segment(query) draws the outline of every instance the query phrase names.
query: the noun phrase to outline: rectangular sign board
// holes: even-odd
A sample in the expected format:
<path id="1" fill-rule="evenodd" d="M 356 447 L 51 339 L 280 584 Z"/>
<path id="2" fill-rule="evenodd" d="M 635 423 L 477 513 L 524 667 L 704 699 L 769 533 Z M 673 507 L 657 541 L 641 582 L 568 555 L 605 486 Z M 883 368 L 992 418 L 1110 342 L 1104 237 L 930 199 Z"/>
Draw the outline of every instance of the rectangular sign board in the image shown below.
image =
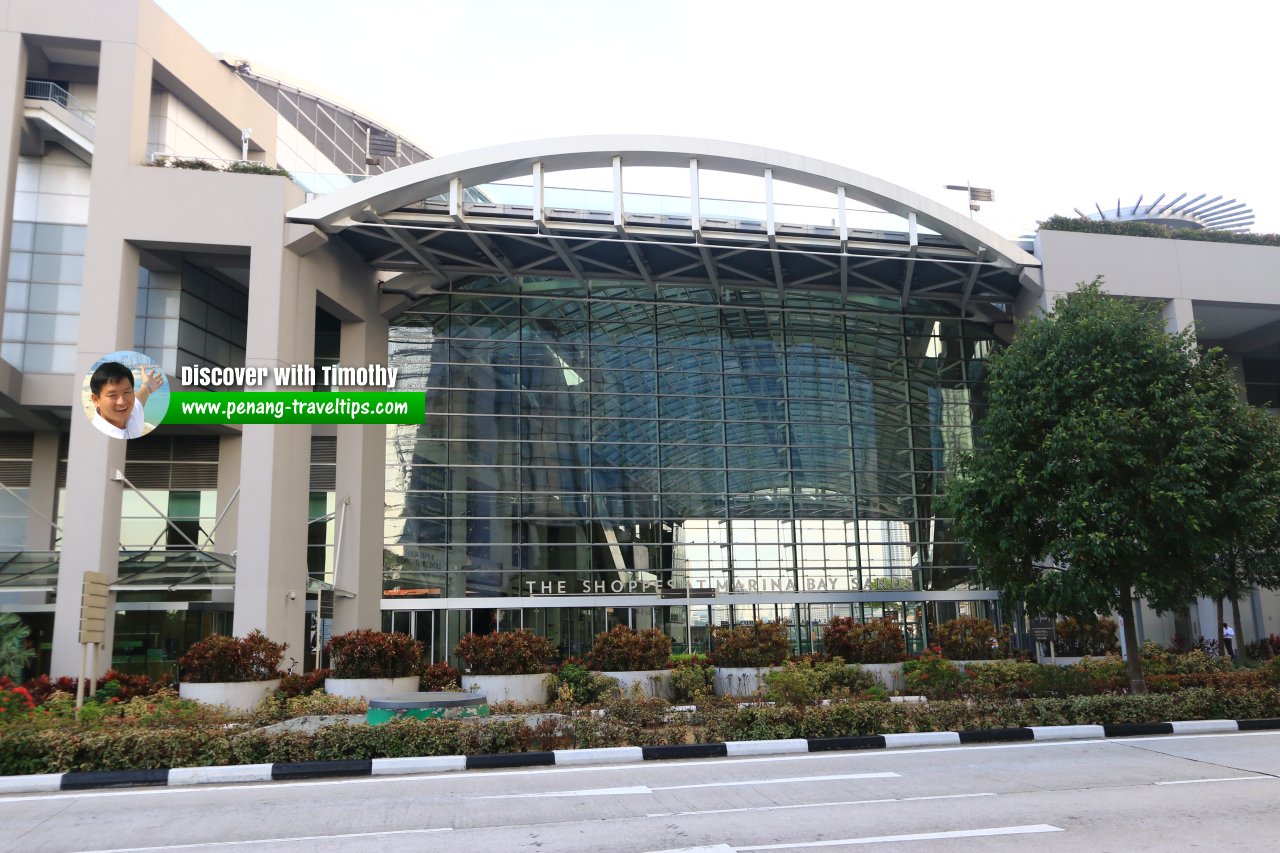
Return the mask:
<path id="1" fill-rule="evenodd" d="M 1056 621 L 1054 617 L 1050 616 L 1036 616 L 1031 618 L 1030 623 L 1032 633 L 1037 642 L 1054 642 L 1056 637 Z"/>
<path id="2" fill-rule="evenodd" d="M 99 572 L 84 572 L 81 616 L 79 634 L 81 644 L 100 644 L 105 642 L 105 627 L 106 609 L 108 605 L 110 577 L 105 573 Z"/>

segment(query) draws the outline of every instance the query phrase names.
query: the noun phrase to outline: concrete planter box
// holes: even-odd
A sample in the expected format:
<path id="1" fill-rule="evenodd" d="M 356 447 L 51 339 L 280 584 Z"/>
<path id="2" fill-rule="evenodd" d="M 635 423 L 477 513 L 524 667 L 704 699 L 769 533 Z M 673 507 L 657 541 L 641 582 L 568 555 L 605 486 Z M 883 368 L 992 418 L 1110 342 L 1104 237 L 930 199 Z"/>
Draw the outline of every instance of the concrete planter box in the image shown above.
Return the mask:
<path id="1" fill-rule="evenodd" d="M 253 710 L 261 700 L 272 694 L 280 686 L 280 678 L 270 680 L 242 682 L 180 682 L 179 687 L 179 697 L 213 705 L 222 705 L 232 710 L 247 711 Z"/>
<path id="2" fill-rule="evenodd" d="M 548 700 L 548 673 L 513 675 L 477 675 L 463 673 L 461 680 L 465 690 L 485 693 L 490 703 L 513 701 L 528 704 L 546 704 Z"/>
<path id="3" fill-rule="evenodd" d="M 719 696 L 754 696 L 765 690 L 764 676 L 783 667 L 716 667 L 714 693 Z"/>
<path id="4" fill-rule="evenodd" d="M 326 678 L 324 687 L 326 692 L 332 695 L 353 698 L 361 698 L 366 700 L 417 693 L 419 688 L 419 678 L 415 675 L 402 677 L 368 678 Z"/>
<path id="5" fill-rule="evenodd" d="M 635 671 L 608 671 L 601 673 L 606 676 L 617 680 L 624 695 L 630 695 L 633 685 L 639 684 L 644 696 L 655 697 L 670 700 L 673 695 L 671 691 L 671 670 L 666 668 L 661 670 Z"/>
<path id="6" fill-rule="evenodd" d="M 905 687 L 902 662 L 894 663 L 873 663 L 857 664 L 862 671 L 875 675 L 889 692 L 901 692 Z"/>

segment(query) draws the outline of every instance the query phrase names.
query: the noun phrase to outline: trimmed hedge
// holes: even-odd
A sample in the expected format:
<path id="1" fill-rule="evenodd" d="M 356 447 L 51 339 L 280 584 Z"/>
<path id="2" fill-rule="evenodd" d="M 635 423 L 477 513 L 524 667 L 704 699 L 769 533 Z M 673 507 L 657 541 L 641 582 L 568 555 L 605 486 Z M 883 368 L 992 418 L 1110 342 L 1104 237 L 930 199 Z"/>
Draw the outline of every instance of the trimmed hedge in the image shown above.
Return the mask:
<path id="1" fill-rule="evenodd" d="M 313 734 L 294 731 L 271 732 L 261 729 L 238 733 L 210 727 L 151 729 L 123 727 L 78 732 L 64 727 L 0 731 L 0 775 L 227 765 L 322 760 L 480 754 L 528 751 L 535 733 L 516 720 L 494 720 L 483 724 L 462 720 L 402 720 L 376 726 L 337 724 L 323 727 Z"/>
<path id="2" fill-rule="evenodd" d="M 528 728 L 521 720 L 403 720 L 376 726 L 337 724 L 310 734 L 300 732 L 232 731 L 214 725 L 156 729 L 128 726 L 82 731 L 61 727 L 0 729 L 0 775 L 412 756 L 493 754 L 551 748 L 588 747 L 866 735 L 899 732 L 950 731 L 1044 725 L 1139 723 L 1205 719 L 1242 719 L 1280 717 L 1280 688 L 1218 689 L 1203 686 L 1172 693 L 1088 696 L 1003 701 L 984 698 L 911 704 L 865 701 L 839 702 L 824 706 L 715 706 L 695 712 L 676 712 L 659 700 L 608 703 L 605 717 L 585 715 Z"/>
<path id="3" fill-rule="evenodd" d="M 1028 726 L 1155 722 L 1207 719 L 1244 719 L 1280 716 L 1280 689 L 1219 691 L 1211 688 L 1197 688 L 1169 694 L 1115 695 L 1006 701 L 984 700 L 963 700 L 908 704 L 857 702 L 807 707 L 750 705 L 708 717 L 704 733 L 707 741 L 850 736 L 903 732 L 953 731 Z"/>

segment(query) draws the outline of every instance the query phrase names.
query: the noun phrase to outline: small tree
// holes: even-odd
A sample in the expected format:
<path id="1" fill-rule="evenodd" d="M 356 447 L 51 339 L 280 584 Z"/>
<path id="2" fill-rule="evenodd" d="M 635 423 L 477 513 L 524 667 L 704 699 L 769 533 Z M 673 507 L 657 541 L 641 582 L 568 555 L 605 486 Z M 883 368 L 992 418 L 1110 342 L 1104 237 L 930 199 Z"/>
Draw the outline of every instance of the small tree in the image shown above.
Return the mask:
<path id="1" fill-rule="evenodd" d="M 1255 586 L 1271 588 L 1280 586 L 1280 423 L 1272 415 L 1249 406 L 1240 406 L 1236 414 L 1230 469 L 1233 485 L 1219 503 L 1219 516 L 1214 528 L 1223 544 L 1209 562 L 1200 587 L 1195 591 L 1217 601 L 1218 616 L 1214 631 L 1220 648 L 1224 648 L 1222 607 L 1224 599 L 1231 603 L 1234 625 L 1237 632 L 1237 650 L 1242 649 L 1240 600 Z"/>
<path id="2" fill-rule="evenodd" d="M 1218 504 L 1229 491 L 1238 406 L 1236 385 L 1220 353 L 1199 353 L 1190 330 L 1170 335 L 1154 305 L 1106 296 L 1100 278 L 1059 300 L 1051 313 L 1024 322 L 1012 344 L 989 361 L 988 408 L 977 453 L 961 459 L 955 476 L 948 482 L 945 503 L 990 581 L 1036 610 L 1074 615 L 1116 611 L 1121 615 L 1131 691 L 1146 692 L 1134 622 L 1134 597 L 1145 597 L 1162 608 L 1200 587 L 1203 566 L 1220 547 L 1214 527 L 1219 518 Z"/>

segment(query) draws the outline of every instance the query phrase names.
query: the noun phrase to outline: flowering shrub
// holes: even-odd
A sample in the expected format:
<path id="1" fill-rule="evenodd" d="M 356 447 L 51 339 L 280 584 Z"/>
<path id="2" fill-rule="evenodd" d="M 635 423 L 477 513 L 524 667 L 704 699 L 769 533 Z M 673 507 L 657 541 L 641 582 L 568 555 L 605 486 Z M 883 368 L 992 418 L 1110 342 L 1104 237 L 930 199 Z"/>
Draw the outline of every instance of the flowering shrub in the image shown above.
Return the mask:
<path id="1" fill-rule="evenodd" d="M 498 632 L 482 635 L 472 633 L 464 634 L 454 651 L 465 662 L 470 673 L 484 675 L 540 674 L 548 671 L 548 664 L 557 656 L 557 650 L 550 640 L 525 629 L 515 631 Z"/>
<path id="2" fill-rule="evenodd" d="M 425 666 L 422 670 L 420 678 L 420 688 L 424 691 L 461 691 L 461 673 L 457 668 L 450 666 L 446 661 Z"/>
<path id="3" fill-rule="evenodd" d="M 931 699 L 952 698 L 959 695 L 964 684 L 968 679 L 968 675 L 944 657 L 941 649 L 936 645 L 931 645 L 928 650 L 917 659 L 906 661 L 903 665 L 903 675 L 908 692 L 926 696 Z"/>
<path id="4" fill-rule="evenodd" d="M 242 638 L 219 635 L 210 635 L 195 643 L 178 659 L 183 681 L 203 683 L 258 681 L 283 677 L 278 668 L 288 644 L 273 642 L 257 629 Z"/>
<path id="5" fill-rule="evenodd" d="M 779 666 L 789 656 L 791 649 L 788 621 L 762 622 L 758 620 L 753 623 L 714 628 L 712 635 L 713 650 L 709 657 L 714 665 L 722 667 L 756 667 Z"/>
<path id="6" fill-rule="evenodd" d="M 43 705 L 52 694 L 59 691 L 74 694 L 76 690 L 76 680 L 66 676 L 60 677 L 55 680 L 51 680 L 48 675 L 42 675 L 23 681 L 23 687 L 27 689 L 37 706 Z"/>
<path id="7" fill-rule="evenodd" d="M 35 704 L 29 692 L 23 687 L 10 684 L 0 685 L 0 727 L 29 716 L 35 711 Z"/>
<path id="8" fill-rule="evenodd" d="M 1055 627 L 1055 650 L 1058 655 L 1069 656 L 1102 655 L 1119 652 L 1118 635 L 1118 626 L 1115 620 L 1104 617 L 1099 618 L 1092 622 L 1086 622 L 1073 617 L 1058 618 Z"/>
<path id="9" fill-rule="evenodd" d="M 856 621 L 851 617 L 836 616 L 831 619 L 823 629 L 823 640 L 826 653 L 850 663 L 893 663 L 905 659 L 905 640 L 902 630 L 889 619 L 878 619 L 864 623 Z"/>
<path id="10" fill-rule="evenodd" d="M 595 636 L 593 647 L 587 657 L 587 663 L 590 668 L 602 671 L 636 671 L 665 669 L 671 666 L 672 641 L 668 635 L 659 629 L 652 628 L 637 632 L 625 625 L 617 625 L 609 631 L 600 633 Z"/>
<path id="11" fill-rule="evenodd" d="M 406 634 L 359 629 L 335 636 L 326 644 L 326 651 L 330 656 L 333 678 L 393 678 L 414 675 L 421 663 L 422 649 L 421 643 Z"/>
<path id="12" fill-rule="evenodd" d="M 1009 643 L 1008 631 L 998 632 L 991 620 L 974 617 L 961 617 L 941 623 L 935 630 L 934 635 L 935 644 L 940 647 L 943 655 L 950 660 L 984 660 L 1007 657 Z"/>

